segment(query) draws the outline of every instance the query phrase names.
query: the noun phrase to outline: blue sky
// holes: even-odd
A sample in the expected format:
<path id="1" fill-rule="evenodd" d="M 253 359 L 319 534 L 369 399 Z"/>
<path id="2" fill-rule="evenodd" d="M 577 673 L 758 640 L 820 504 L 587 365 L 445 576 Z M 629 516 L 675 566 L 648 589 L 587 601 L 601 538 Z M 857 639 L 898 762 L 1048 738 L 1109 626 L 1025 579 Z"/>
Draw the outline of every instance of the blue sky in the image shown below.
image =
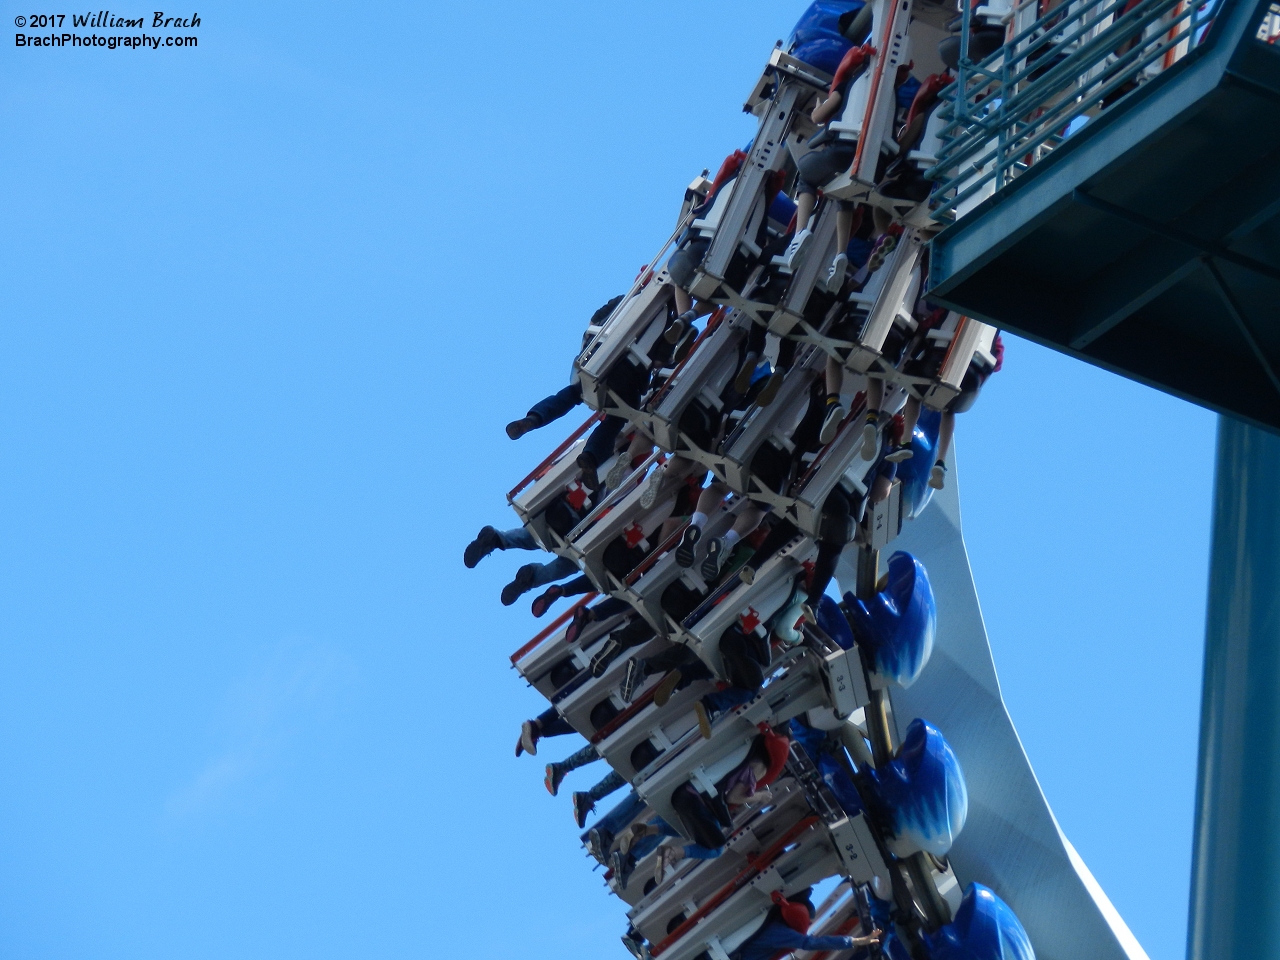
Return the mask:
<path id="1" fill-rule="evenodd" d="M 564 382 L 587 315 L 627 283 L 672 228 L 684 184 L 752 136 L 740 107 L 770 50 L 806 4 L 713 0 L 698 6 L 654 0 L 645 4 L 228 4 L 202 9 L 197 50 L 15 49 L 0 54 L 0 173 L 7 185 L 0 265 L 5 307 L 0 325 L 0 954 L 13 959 L 425 957 L 459 946 L 475 957 L 621 956 L 622 913 L 578 850 L 566 800 L 545 795 L 538 762 L 510 755 L 520 720 L 541 708 L 507 665 L 507 655 L 538 629 L 526 606 L 500 607 L 496 594 L 522 558 L 498 556 L 466 572 L 460 550 L 482 524 L 508 520 L 503 494 L 561 438 L 549 430 L 512 444 L 501 426 Z M 1154 959 L 1181 957 L 1185 928 L 1214 427 L 1211 414 L 1010 338 L 1004 368 L 957 431 L 967 541 L 1007 703 L 1060 823 Z"/>

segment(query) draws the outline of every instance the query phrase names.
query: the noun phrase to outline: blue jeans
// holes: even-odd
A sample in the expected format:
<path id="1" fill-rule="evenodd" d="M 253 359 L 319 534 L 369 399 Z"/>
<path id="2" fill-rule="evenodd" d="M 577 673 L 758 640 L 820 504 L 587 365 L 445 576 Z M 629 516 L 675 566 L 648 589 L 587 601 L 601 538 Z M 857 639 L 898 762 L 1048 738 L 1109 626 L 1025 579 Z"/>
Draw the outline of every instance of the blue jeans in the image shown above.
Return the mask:
<path id="1" fill-rule="evenodd" d="M 533 550 L 540 550 L 541 548 L 536 542 L 530 532 L 524 526 L 508 530 L 498 532 L 499 549 L 504 550 L 510 549 Z"/>
<path id="2" fill-rule="evenodd" d="M 594 457 L 597 466 L 612 456 L 614 444 L 626 424 L 626 420 L 621 417 L 610 415 L 604 418 L 592 431 L 585 446 L 585 452 Z"/>
<path id="3" fill-rule="evenodd" d="M 557 557 L 548 563 L 531 565 L 535 567 L 532 587 L 540 587 L 579 573 L 579 568 L 572 560 L 562 557 Z"/>
<path id="4" fill-rule="evenodd" d="M 539 426 L 544 426 L 564 416 L 582 402 L 582 387 L 575 377 L 575 382 L 569 386 L 535 404 L 529 411 L 529 415 L 536 416 L 541 421 Z M 612 455 L 614 443 L 627 423 L 622 417 L 607 416 L 591 431 L 584 450 L 593 456 L 598 466 Z"/>
<path id="5" fill-rule="evenodd" d="M 598 801 L 627 784 L 627 782 L 623 776 L 615 771 L 611 771 L 607 776 L 587 791 L 587 795 L 594 801 Z"/>
<path id="6" fill-rule="evenodd" d="M 555 394 L 547 397 L 537 403 L 528 411 L 529 415 L 537 417 L 541 422 L 538 426 L 544 426 L 564 416 L 582 402 L 582 387 L 576 376 L 573 383 Z"/>
<path id="7" fill-rule="evenodd" d="M 703 697 L 703 704 L 719 714 L 749 701 L 755 697 L 757 692 L 735 687 L 730 687 L 723 690 L 712 692 Z"/>
<path id="8" fill-rule="evenodd" d="M 565 578 L 578 573 L 579 569 L 573 561 L 562 557 L 557 557 L 547 563 L 534 565 L 535 571 L 532 586 L 539 587 Z M 499 531 L 500 549 L 541 550 L 531 534 L 524 526 L 505 531 Z"/>
<path id="9" fill-rule="evenodd" d="M 650 823 L 658 827 L 660 832 L 656 835 L 646 837 L 632 846 L 630 852 L 637 862 L 641 860 L 659 846 L 666 837 L 681 838 L 679 833 L 660 817 L 655 817 Z M 714 849 L 703 847 L 695 843 L 684 844 L 684 852 L 686 857 L 692 859 L 713 859 L 720 856 L 722 849 Z"/>
<path id="10" fill-rule="evenodd" d="M 619 832 L 645 809 L 646 805 L 633 788 L 622 801 L 597 821 L 594 828 L 603 830 L 615 835 Z"/>

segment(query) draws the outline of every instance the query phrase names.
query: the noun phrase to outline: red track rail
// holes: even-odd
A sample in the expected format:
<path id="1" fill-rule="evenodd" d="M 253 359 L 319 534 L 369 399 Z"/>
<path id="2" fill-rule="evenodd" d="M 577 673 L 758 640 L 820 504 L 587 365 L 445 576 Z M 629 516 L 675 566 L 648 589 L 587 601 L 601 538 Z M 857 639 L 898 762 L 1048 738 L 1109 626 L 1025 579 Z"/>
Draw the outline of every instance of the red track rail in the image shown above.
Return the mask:
<path id="1" fill-rule="evenodd" d="M 563 442 L 536 468 L 508 493 L 508 501 L 512 502 L 519 493 L 528 485 L 544 476 L 553 464 L 594 424 L 603 418 L 602 414 L 598 411 L 593 414 Z"/>

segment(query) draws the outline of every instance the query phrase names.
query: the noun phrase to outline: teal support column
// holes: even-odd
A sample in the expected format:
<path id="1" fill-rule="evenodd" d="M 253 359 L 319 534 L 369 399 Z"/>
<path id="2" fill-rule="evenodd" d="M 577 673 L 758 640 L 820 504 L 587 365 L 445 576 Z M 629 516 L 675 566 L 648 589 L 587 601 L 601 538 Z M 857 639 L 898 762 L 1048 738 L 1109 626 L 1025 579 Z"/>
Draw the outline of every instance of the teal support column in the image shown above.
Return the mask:
<path id="1" fill-rule="evenodd" d="M 1219 420 L 1188 939 L 1188 960 L 1280 960 L 1280 438 L 1225 417 Z"/>

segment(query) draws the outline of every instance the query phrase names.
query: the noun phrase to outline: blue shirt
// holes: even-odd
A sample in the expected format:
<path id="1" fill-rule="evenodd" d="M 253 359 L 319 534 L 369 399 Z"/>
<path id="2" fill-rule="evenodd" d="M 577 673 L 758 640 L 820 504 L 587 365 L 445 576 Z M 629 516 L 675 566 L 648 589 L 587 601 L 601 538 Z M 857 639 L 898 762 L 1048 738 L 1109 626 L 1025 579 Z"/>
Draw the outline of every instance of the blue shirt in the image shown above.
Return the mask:
<path id="1" fill-rule="evenodd" d="M 845 950 L 854 947 L 853 938 L 848 936 L 811 936 L 797 932 L 780 920 L 766 924 L 733 953 L 738 960 L 768 960 L 776 953 L 786 950 Z"/>

